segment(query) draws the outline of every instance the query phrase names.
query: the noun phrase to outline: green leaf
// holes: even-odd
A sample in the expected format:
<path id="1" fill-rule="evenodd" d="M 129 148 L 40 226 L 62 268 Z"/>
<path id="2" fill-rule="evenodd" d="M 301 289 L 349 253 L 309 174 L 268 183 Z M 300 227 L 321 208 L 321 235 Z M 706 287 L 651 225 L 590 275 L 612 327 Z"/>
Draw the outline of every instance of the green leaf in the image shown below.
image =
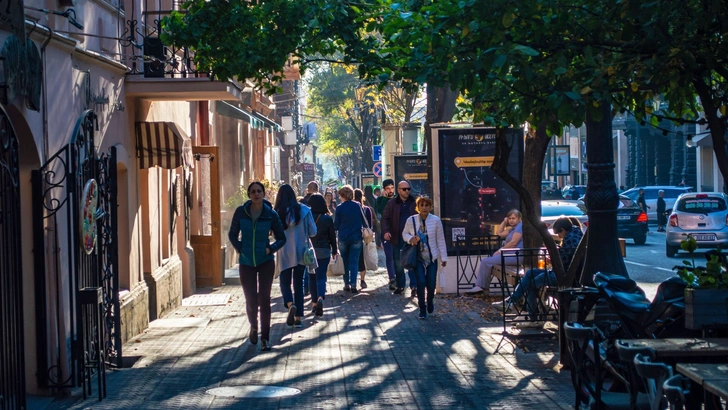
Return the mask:
<path id="1" fill-rule="evenodd" d="M 581 101 L 581 97 L 578 93 L 570 91 L 564 93 L 566 96 L 575 101 Z"/>
<path id="2" fill-rule="evenodd" d="M 536 56 L 540 55 L 540 53 L 534 49 L 528 46 L 522 45 L 515 45 L 512 50 L 517 53 L 530 56 Z"/>
<path id="3" fill-rule="evenodd" d="M 558 67 L 555 71 L 554 69 L 554 74 L 558 75 L 562 75 L 568 72 L 568 71 L 566 68 L 562 67 Z"/>

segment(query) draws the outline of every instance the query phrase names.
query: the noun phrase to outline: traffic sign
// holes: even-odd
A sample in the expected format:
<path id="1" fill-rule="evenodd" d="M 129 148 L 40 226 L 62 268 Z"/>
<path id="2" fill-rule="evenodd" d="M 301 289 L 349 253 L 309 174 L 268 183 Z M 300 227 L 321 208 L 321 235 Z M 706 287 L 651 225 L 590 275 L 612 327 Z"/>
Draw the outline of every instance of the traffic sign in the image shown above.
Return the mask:
<path id="1" fill-rule="evenodd" d="M 372 153 L 373 159 L 373 161 L 381 161 L 382 147 L 381 145 L 373 145 Z"/>
<path id="2" fill-rule="evenodd" d="M 373 165 L 373 169 L 372 170 L 376 177 L 381 177 L 382 175 L 382 164 L 381 162 L 377 162 Z"/>

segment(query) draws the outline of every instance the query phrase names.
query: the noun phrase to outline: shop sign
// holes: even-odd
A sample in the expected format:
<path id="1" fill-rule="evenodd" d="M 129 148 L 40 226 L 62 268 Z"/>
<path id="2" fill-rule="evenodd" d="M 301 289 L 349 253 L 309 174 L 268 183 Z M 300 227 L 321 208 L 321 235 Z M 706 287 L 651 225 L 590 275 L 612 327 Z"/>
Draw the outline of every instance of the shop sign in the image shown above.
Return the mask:
<path id="1" fill-rule="evenodd" d="M 424 196 L 432 197 L 433 193 L 432 190 L 431 179 L 428 172 L 427 165 L 427 155 L 403 155 L 401 156 L 394 156 L 394 177 L 395 183 L 404 180 L 409 182 L 411 189 L 410 194 L 415 197 Z"/>

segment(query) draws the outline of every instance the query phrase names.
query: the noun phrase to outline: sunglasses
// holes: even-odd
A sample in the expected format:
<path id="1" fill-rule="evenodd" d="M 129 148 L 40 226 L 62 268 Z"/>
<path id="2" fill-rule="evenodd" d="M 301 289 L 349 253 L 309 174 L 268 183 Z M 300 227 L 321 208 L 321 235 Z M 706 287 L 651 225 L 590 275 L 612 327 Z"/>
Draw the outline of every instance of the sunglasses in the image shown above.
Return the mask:
<path id="1" fill-rule="evenodd" d="M 408 188 L 399 188 L 400 190 L 407 191 L 408 191 L 412 188 L 406 187 Z"/>

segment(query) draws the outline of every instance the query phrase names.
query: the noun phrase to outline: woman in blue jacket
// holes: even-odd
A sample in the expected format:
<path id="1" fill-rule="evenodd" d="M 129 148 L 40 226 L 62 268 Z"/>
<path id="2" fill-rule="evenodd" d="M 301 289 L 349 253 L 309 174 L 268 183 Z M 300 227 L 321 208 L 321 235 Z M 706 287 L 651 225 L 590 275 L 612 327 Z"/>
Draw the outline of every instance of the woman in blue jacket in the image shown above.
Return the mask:
<path id="1" fill-rule="evenodd" d="M 301 317 L 304 311 L 303 306 L 304 302 L 303 281 L 304 271 L 306 267 L 304 263 L 304 254 L 310 246 L 310 238 L 317 234 L 317 228 L 309 207 L 301 204 L 297 201 L 295 193 L 290 185 L 285 184 L 280 187 L 276 197 L 274 209 L 280 217 L 287 240 L 279 255 L 280 275 L 279 280 L 284 303 L 288 311 L 287 324 L 298 328 L 302 327 Z M 293 281 L 293 293 L 290 289 Z M 312 268 L 318 267 L 317 262 Z"/>
<path id="2" fill-rule="evenodd" d="M 258 309 L 260 309 L 261 335 L 261 350 L 266 351 L 271 349 L 269 341 L 271 314 L 271 291 L 275 270 L 274 253 L 287 242 L 280 218 L 265 199 L 265 188 L 261 182 L 253 182 L 247 187 L 247 192 L 250 199 L 244 204 L 238 207 L 234 213 L 228 235 L 230 241 L 239 254 L 239 268 L 240 278 L 246 301 L 246 313 L 250 324 L 249 341 L 253 344 L 257 344 L 258 338 Z M 275 239 L 272 244 L 269 239 L 271 230 Z"/>

